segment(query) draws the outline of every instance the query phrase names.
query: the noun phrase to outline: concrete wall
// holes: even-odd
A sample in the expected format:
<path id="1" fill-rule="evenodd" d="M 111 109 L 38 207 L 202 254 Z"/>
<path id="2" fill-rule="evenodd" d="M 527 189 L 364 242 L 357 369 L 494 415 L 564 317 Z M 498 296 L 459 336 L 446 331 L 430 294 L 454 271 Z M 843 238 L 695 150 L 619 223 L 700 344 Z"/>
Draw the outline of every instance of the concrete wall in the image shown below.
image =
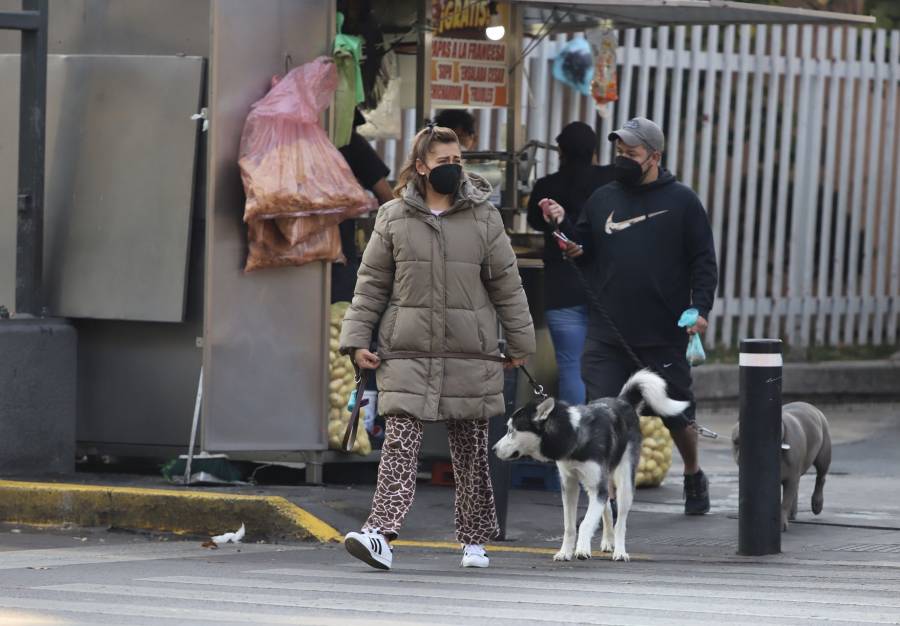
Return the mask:
<path id="1" fill-rule="evenodd" d="M 0 320 L 0 476 L 70 473 L 74 471 L 76 407 L 76 330 L 64 320 Z"/>

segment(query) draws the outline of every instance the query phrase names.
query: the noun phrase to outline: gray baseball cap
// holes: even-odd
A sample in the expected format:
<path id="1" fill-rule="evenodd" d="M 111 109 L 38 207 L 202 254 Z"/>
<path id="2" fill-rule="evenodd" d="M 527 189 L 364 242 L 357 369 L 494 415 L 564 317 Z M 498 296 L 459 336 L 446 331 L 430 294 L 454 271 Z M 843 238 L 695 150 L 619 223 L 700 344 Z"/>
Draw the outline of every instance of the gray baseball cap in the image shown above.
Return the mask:
<path id="1" fill-rule="evenodd" d="M 625 122 L 622 128 L 612 132 L 608 136 L 609 141 L 615 141 L 619 139 L 629 146 L 635 146 L 643 144 L 652 151 L 663 152 L 665 145 L 665 137 L 663 132 L 657 124 L 651 120 L 643 117 L 636 117 Z"/>

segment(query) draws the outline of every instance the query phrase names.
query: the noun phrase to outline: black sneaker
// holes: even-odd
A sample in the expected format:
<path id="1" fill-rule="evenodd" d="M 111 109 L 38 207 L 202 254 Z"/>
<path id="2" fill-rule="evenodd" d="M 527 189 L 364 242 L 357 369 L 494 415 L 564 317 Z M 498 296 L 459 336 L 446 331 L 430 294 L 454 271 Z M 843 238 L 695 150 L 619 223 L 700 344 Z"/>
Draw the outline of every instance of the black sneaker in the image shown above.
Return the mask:
<path id="1" fill-rule="evenodd" d="M 709 488 L 708 480 L 702 470 L 698 470 L 696 474 L 684 476 L 684 492 L 685 504 L 684 509 L 686 515 L 702 515 L 710 511 Z"/>

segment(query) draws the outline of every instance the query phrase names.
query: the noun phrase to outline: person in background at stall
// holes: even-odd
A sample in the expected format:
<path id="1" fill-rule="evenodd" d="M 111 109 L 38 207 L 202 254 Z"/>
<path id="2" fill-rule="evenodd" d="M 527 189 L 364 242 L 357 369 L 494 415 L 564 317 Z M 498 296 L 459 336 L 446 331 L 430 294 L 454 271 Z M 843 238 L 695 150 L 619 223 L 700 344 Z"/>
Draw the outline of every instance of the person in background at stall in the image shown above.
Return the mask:
<path id="1" fill-rule="evenodd" d="M 356 128 L 365 123 L 365 119 L 357 108 L 355 112 L 354 129 L 349 143 L 339 149 L 359 183 L 366 189 L 372 192 L 380 206 L 393 199 L 393 192 L 387 180 L 390 171 L 366 139 L 357 132 Z M 346 264 L 332 263 L 331 303 L 352 301 L 357 279 L 359 264 L 359 256 L 356 240 L 356 219 L 349 219 L 339 223 L 339 229 L 342 251 L 346 259 Z M 369 433 L 373 448 L 378 449 L 382 443 L 384 424 L 380 417 L 376 417 Z M 368 380 L 366 391 L 377 391 L 375 376 Z"/>
<path id="2" fill-rule="evenodd" d="M 437 126 L 448 128 L 455 132 L 459 140 L 462 151 L 469 151 L 474 150 L 477 144 L 476 119 L 472 113 L 464 109 L 445 109 L 437 112 L 434 122 Z"/>
<path id="3" fill-rule="evenodd" d="M 356 127 L 365 123 L 365 119 L 357 109 L 355 114 L 354 127 L 349 144 L 339 149 L 359 183 L 374 194 L 380 206 L 392 199 L 393 193 L 387 180 L 390 170 L 382 161 L 366 139 L 356 132 Z M 351 301 L 355 287 L 359 263 L 359 257 L 356 242 L 356 219 L 349 219 L 342 222 L 339 226 L 342 250 L 347 260 L 346 264 L 332 264 L 332 292 L 331 303 Z"/>
<path id="4" fill-rule="evenodd" d="M 666 138 L 657 123 L 638 116 L 608 136 L 616 148 L 615 170 L 617 181 L 596 191 L 584 205 L 576 227 L 567 219 L 564 208 L 551 200 L 545 208 L 553 219 L 562 220 L 562 230 L 575 242 L 568 244 L 567 253 L 586 268 L 593 293 L 609 315 L 608 319 L 593 305 L 582 367 L 589 400 L 617 395 L 628 377 L 640 368 L 622 346 L 623 339 L 641 362 L 665 378 L 670 397 L 691 402 L 689 407 L 681 416 L 663 419 L 684 461 L 685 515 L 702 515 L 710 509 L 708 480 L 700 467 L 691 370 L 685 354 L 690 334 L 704 333 L 717 288 L 718 270 L 713 237 L 707 214 L 696 193 L 660 165 Z M 699 311 L 698 322 L 684 331 L 677 325 L 681 313 L 691 306 Z"/>
<path id="5" fill-rule="evenodd" d="M 379 413 L 386 417 L 386 433 L 371 512 L 361 531 L 346 534 L 345 545 L 350 554 L 375 568 L 386 570 L 393 564 L 390 542 L 396 538 L 414 497 L 424 421 L 444 421 L 447 425 L 456 491 L 455 516 L 457 541 L 463 546 L 462 567 L 486 567 L 490 564 L 483 545 L 496 536 L 498 526 L 488 462 L 488 420 L 505 412 L 503 367 L 519 367 L 535 349 L 534 329 L 512 246 L 498 210 L 487 201 L 492 189 L 483 178 L 463 170 L 461 148 L 453 130 L 430 125 L 415 136 L 409 159 L 398 177 L 397 199 L 380 208 L 371 240 L 364 251 L 355 293 L 343 322 L 339 349 L 352 356 L 358 368 L 377 370 Z M 505 363 L 486 359 L 499 357 L 498 318 L 503 328 L 509 359 Z M 369 349 L 373 332 L 377 328 L 379 354 L 406 352 L 403 358 L 381 358 Z"/>
<path id="6" fill-rule="evenodd" d="M 545 316 L 555 351 L 559 374 L 559 398 L 570 405 L 579 405 L 585 403 L 586 393 L 581 374 L 581 360 L 588 328 L 588 299 L 576 273 L 580 271 L 564 258 L 557 241 L 551 234 L 557 224 L 541 210 L 540 200 L 551 199 L 565 208 L 566 217 L 573 223 L 577 223 L 583 205 L 595 190 L 614 180 L 613 166 L 598 166 L 593 163 L 597 147 L 597 138 L 593 128 L 582 122 L 573 122 L 564 127 L 556 139 L 560 157 L 560 167 L 558 172 L 536 180 L 530 196 L 528 207 L 528 222 L 531 227 L 544 233 L 544 300 Z"/>

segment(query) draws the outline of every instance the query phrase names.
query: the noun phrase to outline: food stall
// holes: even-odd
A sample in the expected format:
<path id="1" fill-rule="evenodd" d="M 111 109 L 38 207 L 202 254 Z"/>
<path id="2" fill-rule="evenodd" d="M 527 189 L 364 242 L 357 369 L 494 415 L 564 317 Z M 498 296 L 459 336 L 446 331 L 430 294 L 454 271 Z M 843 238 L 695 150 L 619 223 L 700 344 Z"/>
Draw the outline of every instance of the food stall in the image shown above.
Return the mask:
<path id="1" fill-rule="evenodd" d="M 48 314 L 72 319 L 78 334 L 78 441 L 81 454 L 165 459 L 186 451 L 195 407 L 200 406 L 199 448 L 236 458 L 306 462 L 308 481 L 322 481 L 322 464 L 363 458 L 328 451 L 328 418 L 344 388 L 333 381 L 329 267 L 321 262 L 245 274 L 247 227 L 242 221 L 245 200 L 238 164 L 241 133 L 251 105 L 268 92 L 272 77 L 332 52 L 337 9 L 331 0 L 72 0 L 51 5 L 48 92 L 47 196 L 44 277 Z M 855 21 L 856 17 L 716 0 L 597 0 L 485 2 L 481 0 L 374 0 L 371 4 L 381 23 L 378 36 L 406 55 L 398 63 L 403 95 L 417 110 L 410 124 L 400 120 L 400 137 L 408 140 L 434 108 L 459 107 L 504 110 L 505 143 L 500 150 L 466 155 L 500 185 L 497 200 L 518 250 L 535 320 L 541 328 L 539 239 L 528 233 L 521 208 L 532 178 L 528 166 L 546 138 L 524 136 L 522 81 L 526 43 L 552 33 L 580 31 L 607 17 L 620 26 L 673 24 Z M 9 89 L 0 99 L 0 189 L 14 189 L 17 93 Z M 13 302 L 15 198 L 6 193 L 0 205 L 0 305 Z M 17 85 L 17 41 L 0 34 L 0 76 Z M 546 331 L 539 330 L 540 350 L 534 361 L 539 379 L 552 379 L 552 353 Z M 430 435 L 423 449 L 440 457 L 444 438 Z M 483 30 L 501 26 L 504 36 L 491 41 Z M 17 10 L 17 0 L 0 0 L 0 10 Z"/>

